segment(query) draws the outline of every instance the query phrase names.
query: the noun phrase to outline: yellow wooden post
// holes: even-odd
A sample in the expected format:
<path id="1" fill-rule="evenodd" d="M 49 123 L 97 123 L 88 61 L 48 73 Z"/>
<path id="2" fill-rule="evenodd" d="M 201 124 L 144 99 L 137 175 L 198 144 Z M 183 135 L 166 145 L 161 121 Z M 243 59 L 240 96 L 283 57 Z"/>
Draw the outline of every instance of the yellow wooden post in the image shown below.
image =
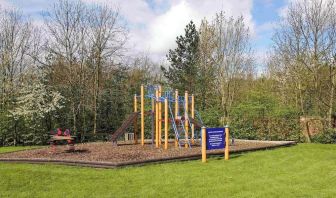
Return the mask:
<path id="1" fill-rule="evenodd" d="M 189 130 L 188 121 L 188 93 L 189 92 L 185 91 L 185 117 L 184 115 L 185 119 L 185 142 L 186 140 L 185 144 L 185 148 L 188 148 L 188 143 L 187 145 L 188 139 L 188 134 Z"/>
<path id="2" fill-rule="evenodd" d="M 144 146 L 144 85 L 141 85 L 141 145 Z"/>
<path id="3" fill-rule="evenodd" d="M 138 133 L 137 118 L 134 122 L 134 143 L 137 144 L 138 142 L 138 138 L 137 133 Z M 137 112 L 137 96 L 135 93 L 134 98 L 134 112 Z"/>
<path id="4" fill-rule="evenodd" d="M 155 114 L 156 116 L 155 111 L 155 102 L 154 98 L 151 99 L 152 111 L 152 121 L 151 119 L 152 123 L 152 144 L 154 143 L 155 139 L 155 131 L 154 133 L 155 127 Z"/>
<path id="5" fill-rule="evenodd" d="M 206 153 L 206 128 L 204 127 L 202 127 L 202 161 L 204 164 L 207 160 Z"/>
<path id="6" fill-rule="evenodd" d="M 167 151 L 168 147 L 168 100 L 169 99 L 165 98 L 165 111 L 164 109 L 165 113 L 164 111 L 165 115 L 164 114 L 165 121 L 165 148 Z"/>
<path id="7" fill-rule="evenodd" d="M 225 128 L 226 138 L 225 153 L 225 160 L 229 160 L 229 128 L 227 125 Z"/>
<path id="8" fill-rule="evenodd" d="M 158 122 L 159 123 L 158 119 L 159 115 L 159 105 L 158 98 L 159 94 L 158 92 L 160 91 L 156 90 L 156 102 L 155 106 L 156 104 L 155 113 L 155 130 L 156 148 L 160 147 L 159 146 L 159 126 Z"/>
<path id="9" fill-rule="evenodd" d="M 162 142 L 162 103 L 160 100 L 159 105 L 159 146 L 161 146 Z M 161 97 L 162 93 L 162 88 L 163 87 L 159 86 L 159 97 Z"/>
<path id="10" fill-rule="evenodd" d="M 192 94 L 191 107 L 191 116 L 193 120 L 195 117 L 194 101 L 194 94 Z M 194 130 L 195 128 L 193 122 L 191 127 L 192 135 L 192 144 L 196 143 L 195 142 L 194 137 Z"/>
<path id="11" fill-rule="evenodd" d="M 175 93 L 175 116 L 174 116 L 175 118 L 176 119 L 171 121 L 176 122 L 176 120 L 178 116 L 179 105 L 178 100 L 178 91 L 176 88 Z M 178 145 L 178 140 L 176 136 L 175 137 L 175 146 L 177 149 Z"/>

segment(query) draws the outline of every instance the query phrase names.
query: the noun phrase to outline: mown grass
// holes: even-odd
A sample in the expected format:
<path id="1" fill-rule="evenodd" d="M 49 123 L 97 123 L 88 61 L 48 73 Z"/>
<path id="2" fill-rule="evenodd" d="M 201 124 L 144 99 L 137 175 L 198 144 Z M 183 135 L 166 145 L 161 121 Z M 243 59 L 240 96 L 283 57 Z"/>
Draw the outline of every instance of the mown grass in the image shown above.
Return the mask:
<path id="1" fill-rule="evenodd" d="M 15 151 L 26 150 L 38 148 L 40 148 L 43 146 L 14 146 L 16 147 L 11 146 L 9 147 L 0 147 L 0 153 L 15 152 Z"/>
<path id="2" fill-rule="evenodd" d="M 101 169 L 85 168 L 50 165 L 36 165 L 0 163 L 0 197 L 268 197 L 334 197 L 336 193 L 336 145 L 302 144 L 296 146 L 265 151 L 251 152 L 233 156 L 229 161 L 225 161 L 221 158 L 210 158 L 207 164 L 202 164 L 200 160 L 194 161 L 169 163 L 116 169 Z"/>

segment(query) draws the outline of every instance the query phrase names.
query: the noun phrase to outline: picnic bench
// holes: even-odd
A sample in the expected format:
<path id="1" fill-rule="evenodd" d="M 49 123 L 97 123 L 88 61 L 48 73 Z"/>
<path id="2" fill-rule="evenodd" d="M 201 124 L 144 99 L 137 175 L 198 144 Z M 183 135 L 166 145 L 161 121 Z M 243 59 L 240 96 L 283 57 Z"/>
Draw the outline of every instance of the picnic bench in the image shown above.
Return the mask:
<path id="1" fill-rule="evenodd" d="M 54 133 L 52 130 L 50 137 L 50 141 L 49 141 L 51 146 L 52 152 L 54 152 L 56 151 L 56 147 L 59 142 L 63 142 L 66 141 L 69 148 L 68 150 L 70 151 L 74 151 L 75 149 L 75 141 L 74 141 L 76 136 L 71 136 L 70 134 L 70 130 L 68 129 L 65 130 L 63 134 L 61 130 L 62 129 L 57 129 L 57 133 Z"/>

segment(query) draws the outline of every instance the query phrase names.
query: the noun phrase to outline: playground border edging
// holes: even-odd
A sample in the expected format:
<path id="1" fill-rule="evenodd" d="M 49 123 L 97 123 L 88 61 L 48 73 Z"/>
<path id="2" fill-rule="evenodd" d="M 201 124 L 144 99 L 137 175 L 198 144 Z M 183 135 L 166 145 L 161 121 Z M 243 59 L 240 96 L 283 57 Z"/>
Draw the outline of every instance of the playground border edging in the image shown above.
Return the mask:
<path id="1" fill-rule="evenodd" d="M 67 160 L 57 160 L 51 159 L 35 158 L 29 159 L 31 158 L 0 158 L 0 162 L 15 163 L 41 164 L 53 164 L 58 165 L 79 166 L 83 167 L 102 168 L 117 168 L 129 166 L 140 166 L 148 164 L 157 164 L 163 162 L 171 162 L 191 160 L 201 159 L 202 154 L 194 154 L 192 155 L 187 155 L 175 157 L 170 157 L 154 159 L 135 161 L 115 163 L 111 162 L 97 162 L 89 161 Z M 267 146 L 255 148 L 249 148 L 238 150 L 229 151 L 231 153 L 241 153 L 261 150 L 265 150 L 296 145 L 296 141 L 284 141 L 284 143 Z M 219 151 L 217 152 L 213 152 L 206 154 L 210 156 L 214 156 L 223 155 L 223 151 Z"/>

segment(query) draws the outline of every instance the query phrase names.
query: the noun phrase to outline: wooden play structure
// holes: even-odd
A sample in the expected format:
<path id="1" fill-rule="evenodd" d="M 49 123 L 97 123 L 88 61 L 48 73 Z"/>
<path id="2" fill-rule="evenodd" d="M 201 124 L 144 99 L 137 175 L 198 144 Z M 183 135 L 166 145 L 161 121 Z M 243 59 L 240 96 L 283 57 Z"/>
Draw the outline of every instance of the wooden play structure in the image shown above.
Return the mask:
<path id="1" fill-rule="evenodd" d="M 151 116 L 151 142 L 156 148 L 160 148 L 164 143 L 164 149 L 167 151 L 170 139 L 174 143 L 175 147 L 181 147 L 190 148 L 198 142 L 202 147 L 202 162 L 206 162 L 206 151 L 216 149 L 224 149 L 225 160 L 229 160 L 229 127 L 227 126 L 219 128 L 207 128 L 205 127 L 199 114 L 195 109 L 195 99 L 193 94 L 190 95 L 186 90 L 184 96 L 180 96 L 178 90 L 172 91 L 168 89 L 163 90 L 161 85 L 150 85 L 146 87 L 146 92 L 143 84 L 140 91 L 140 95 L 134 95 L 134 112 L 127 117 L 120 128 L 112 135 L 112 142 L 115 144 L 120 136 L 126 133 L 126 129 L 133 125 L 134 133 L 131 137 L 134 137 L 134 144 L 138 144 L 138 118 L 140 115 L 140 142 L 143 147 L 145 143 L 145 116 Z M 140 100 L 140 112 L 138 108 L 139 98 Z M 129 137 L 128 133 L 125 137 Z"/>
<path id="2" fill-rule="evenodd" d="M 172 91 L 168 89 L 163 90 L 162 85 L 149 85 L 147 86 L 141 85 L 140 95 L 134 95 L 134 112 L 127 117 L 120 128 L 112 135 L 112 142 L 116 143 L 118 138 L 126 132 L 126 129 L 133 125 L 134 131 L 134 144 L 138 143 L 138 127 L 137 120 L 140 115 L 140 141 L 141 145 L 145 145 L 145 120 L 146 116 L 151 116 L 151 143 L 158 148 L 164 144 L 164 148 L 168 149 L 168 140 L 173 139 L 175 143 L 175 147 L 179 147 L 183 146 L 187 148 L 192 146 L 196 141 L 200 140 L 201 130 L 203 123 L 198 113 L 195 109 L 195 99 L 193 94 L 190 95 L 186 90 L 183 96 L 179 96 L 178 90 Z M 140 103 L 140 108 L 138 108 L 138 103 Z"/>

